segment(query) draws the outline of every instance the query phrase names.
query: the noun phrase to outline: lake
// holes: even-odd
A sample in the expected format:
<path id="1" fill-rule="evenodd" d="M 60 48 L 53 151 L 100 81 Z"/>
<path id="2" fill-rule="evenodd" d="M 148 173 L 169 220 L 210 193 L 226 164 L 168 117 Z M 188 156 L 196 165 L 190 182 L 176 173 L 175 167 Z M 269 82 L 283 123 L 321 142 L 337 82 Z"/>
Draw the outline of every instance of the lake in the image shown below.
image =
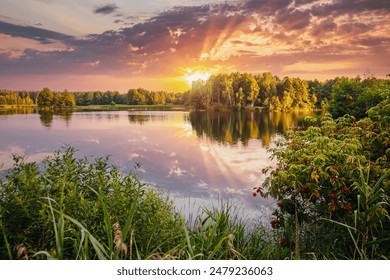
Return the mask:
<path id="1" fill-rule="evenodd" d="M 299 119 L 309 114 L 302 112 L 197 112 L 175 111 L 116 111 L 94 112 L 68 112 L 56 114 L 45 112 L 39 113 L 32 109 L 0 110 L 0 164 L 3 171 L 12 165 L 12 154 L 20 154 L 28 156 L 28 161 L 40 161 L 62 147 L 70 145 L 78 149 L 77 156 L 90 158 L 110 156 L 110 162 L 120 167 L 123 172 L 136 172 L 142 179 L 153 187 L 161 188 L 173 199 L 178 209 L 187 215 L 195 211 L 201 206 L 217 206 L 222 201 L 236 204 L 244 216 L 252 220 L 262 219 L 268 215 L 275 203 L 271 200 L 251 196 L 254 188 L 260 186 L 264 178 L 261 171 L 264 167 L 274 164 L 269 158 L 267 151 L 281 135 L 282 132 L 296 125 Z"/>

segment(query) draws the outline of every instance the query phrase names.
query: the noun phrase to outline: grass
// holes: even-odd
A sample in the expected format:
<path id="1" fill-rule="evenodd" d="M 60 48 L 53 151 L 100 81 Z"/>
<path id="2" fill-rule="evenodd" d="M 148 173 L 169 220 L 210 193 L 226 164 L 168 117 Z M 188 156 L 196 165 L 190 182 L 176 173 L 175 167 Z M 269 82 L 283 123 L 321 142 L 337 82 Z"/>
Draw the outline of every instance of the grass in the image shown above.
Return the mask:
<path id="1" fill-rule="evenodd" d="M 158 110 L 156 109 L 163 110 L 183 110 L 184 107 L 179 105 L 165 104 L 167 105 L 133 105 L 117 104 L 115 105 L 96 105 L 80 106 L 76 106 L 75 109 L 77 111 L 110 111 L 131 110 Z"/>
<path id="2" fill-rule="evenodd" d="M 34 108 L 38 106 L 34 104 L 32 105 L 0 105 L 0 109 L 7 109 L 22 108 Z"/>
<path id="3" fill-rule="evenodd" d="M 76 149 L 67 147 L 44 160 L 40 167 L 35 163 L 25 163 L 25 157 L 14 156 L 14 165 L 0 180 L 0 223 L 2 233 L 0 239 L 0 259 L 17 259 L 21 257 L 31 259 L 197 259 L 248 259 L 277 258 L 270 249 L 272 241 L 270 233 L 264 228 L 260 227 L 252 231 L 240 220 L 232 205 L 226 203 L 217 208 L 209 209 L 203 208 L 193 224 L 189 224 L 175 208 L 171 200 L 163 192 L 148 187 L 134 174 L 124 174 L 117 168 L 108 164 L 106 158 L 98 158 L 93 162 L 73 157 Z M 18 254 L 18 248 L 23 248 L 24 254 Z"/>
<path id="4" fill-rule="evenodd" d="M 167 104 L 163 105 L 136 105 L 118 104 L 113 105 L 90 105 L 84 106 L 78 105 L 72 108 L 62 108 L 66 110 L 83 111 L 81 112 L 89 111 L 112 111 L 135 110 L 184 110 L 184 106 L 180 105 Z M 39 108 L 36 104 L 32 105 L 0 105 L 0 110 L 5 110 L 23 108 Z"/>

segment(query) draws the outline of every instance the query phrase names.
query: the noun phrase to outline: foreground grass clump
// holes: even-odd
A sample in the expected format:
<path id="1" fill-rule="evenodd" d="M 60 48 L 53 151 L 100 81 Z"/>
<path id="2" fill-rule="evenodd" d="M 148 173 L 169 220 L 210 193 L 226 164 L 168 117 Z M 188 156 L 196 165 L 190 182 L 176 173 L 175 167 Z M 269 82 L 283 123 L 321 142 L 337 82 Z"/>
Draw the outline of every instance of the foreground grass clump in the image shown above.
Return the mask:
<path id="1" fill-rule="evenodd" d="M 0 199 L 1 203 L 1 229 L 4 237 L 0 239 L 0 259 L 18 258 L 15 248 L 20 247 L 19 254 L 23 251 L 28 256 L 36 258 L 79 259 L 109 258 L 107 259 L 120 258 L 120 254 L 129 256 L 131 250 L 125 251 L 125 243 L 127 248 L 132 244 L 140 259 L 156 251 L 164 251 L 176 244 L 182 227 L 178 214 L 174 210 L 173 205 L 156 190 L 147 188 L 134 174 L 122 175 L 117 168 L 109 165 L 106 158 L 98 158 L 92 164 L 85 159 L 75 159 L 73 147 L 61 152 L 57 152 L 51 157 L 44 160 L 41 168 L 35 163 L 26 163 L 22 156 L 14 156 L 14 165 L 1 181 Z"/>
<path id="2" fill-rule="evenodd" d="M 39 165 L 34 162 L 28 164 L 23 156 L 14 156 L 14 166 L 0 177 L 0 228 L 2 233 L 0 237 L 0 259 L 261 259 L 284 258 L 283 251 L 274 250 L 272 236 L 262 227 L 249 231 L 245 231 L 245 224 L 237 220 L 236 216 L 228 205 L 212 210 L 203 209 L 193 226 L 185 221 L 169 199 L 161 192 L 147 186 L 133 173 L 125 175 L 116 167 L 108 164 L 108 158 L 97 158 L 93 162 L 76 158 L 74 148 L 68 147 L 47 158 Z"/>

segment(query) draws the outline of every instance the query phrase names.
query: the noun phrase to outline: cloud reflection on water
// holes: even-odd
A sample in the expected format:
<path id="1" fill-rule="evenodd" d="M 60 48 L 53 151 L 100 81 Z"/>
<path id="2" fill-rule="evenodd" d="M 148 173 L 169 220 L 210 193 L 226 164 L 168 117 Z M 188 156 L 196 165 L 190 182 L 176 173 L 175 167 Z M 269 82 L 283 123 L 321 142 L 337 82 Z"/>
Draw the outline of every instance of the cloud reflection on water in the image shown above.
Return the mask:
<path id="1" fill-rule="evenodd" d="M 266 146 L 272 146 L 273 141 L 279 137 L 277 133 L 296 122 L 298 115 L 278 115 L 255 112 L 231 114 L 174 112 L 100 112 L 74 113 L 67 117 L 52 115 L 43 119 L 41 115 L 31 114 L 27 119 L 20 115 L 6 115 L 0 121 L 0 135 L 7 135 L 0 144 L 0 160 L 9 167 L 13 152 L 29 155 L 30 160 L 39 161 L 65 144 L 74 146 L 79 150 L 78 155 L 90 157 L 94 156 L 99 157 L 109 155 L 112 163 L 121 167 L 124 172 L 132 171 L 137 173 L 149 184 L 162 188 L 172 196 L 179 207 L 185 207 L 178 202 L 191 198 L 194 201 L 208 205 L 221 200 L 230 200 L 258 216 L 271 201 L 257 197 L 252 197 L 252 189 L 261 185 L 263 179 L 261 169 L 271 164 L 266 151 Z M 138 162 L 141 167 L 133 168 Z M 47 119 L 50 119 L 49 130 Z"/>

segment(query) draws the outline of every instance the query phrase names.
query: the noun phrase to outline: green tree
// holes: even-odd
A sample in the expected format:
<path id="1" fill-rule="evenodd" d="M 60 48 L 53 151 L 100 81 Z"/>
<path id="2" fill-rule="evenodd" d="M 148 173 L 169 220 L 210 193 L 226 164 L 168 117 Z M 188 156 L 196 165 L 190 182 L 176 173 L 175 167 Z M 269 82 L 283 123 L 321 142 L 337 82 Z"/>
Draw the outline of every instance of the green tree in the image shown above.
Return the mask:
<path id="1" fill-rule="evenodd" d="M 53 106 L 54 104 L 54 95 L 50 89 L 48 88 L 44 88 L 44 89 L 40 91 L 39 96 L 38 94 L 37 105 L 40 107 L 44 107 L 49 108 Z"/>
<path id="2" fill-rule="evenodd" d="M 270 72 L 266 72 L 261 75 L 257 76 L 255 76 L 255 78 L 259 87 L 259 93 L 258 97 L 261 104 L 265 104 L 266 100 L 271 100 L 271 99 L 277 92 L 276 85 L 278 81 L 277 77 L 272 75 Z"/>
<path id="3" fill-rule="evenodd" d="M 239 80 L 239 84 L 242 89 L 243 89 L 244 98 L 245 106 L 248 102 L 249 103 L 253 106 L 256 98 L 257 98 L 259 91 L 259 87 L 256 81 L 252 75 L 247 73 L 243 73 L 245 74 L 242 74 Z"/>
<path id="4" fill-rule="evenodd" d="M 201 109 L 206 109 L 209 107 L 210 103 L 210 93 L 207 87 L 206 82 L 201 80 L 197 80 L 192 83 L 192 86 L 190 94 L 190 103 L 194 108 L 198 110 Z"/>
<path id="5" fill-rule="evenodd" d="M 76 106 L 76 103 L 74 94 L 66 90 L 62 93 L 63 103 L 65 107 L 72 107 Z"/>
<path id="6" fill-rule="evenodd" d="M 360 78 L 350 78 L 342 77 L 333 85 L 332 90 L 331 100 L 329 102 L 329 106 L 328 108 L 333 117 L 337 118 L 347 114 L 360 117 L 359 110 L 357 106 L 358 96 L 362 94 L 363 90 L 363 87 L 361 83 Z"/>
<path id="7" fill-rule="evenodd" d="M 145 95 L 141 94 L 137 89 L 130 89 L 127 94 L 127 96 L 129 104 L 136 105 L 142 105 L 146 103 L 146 100 Z"/>
<path id="8" fill-rule="evenodd" d="M 213 80 L 212 91 L 212 97 L 213 101 L 218 103 L 219 104 L 231 105 L 232 103 L 233 91 L 232 85 L 232 81 L 229 76 L 230 75 L 224 74 L 217 74 Z"/>

